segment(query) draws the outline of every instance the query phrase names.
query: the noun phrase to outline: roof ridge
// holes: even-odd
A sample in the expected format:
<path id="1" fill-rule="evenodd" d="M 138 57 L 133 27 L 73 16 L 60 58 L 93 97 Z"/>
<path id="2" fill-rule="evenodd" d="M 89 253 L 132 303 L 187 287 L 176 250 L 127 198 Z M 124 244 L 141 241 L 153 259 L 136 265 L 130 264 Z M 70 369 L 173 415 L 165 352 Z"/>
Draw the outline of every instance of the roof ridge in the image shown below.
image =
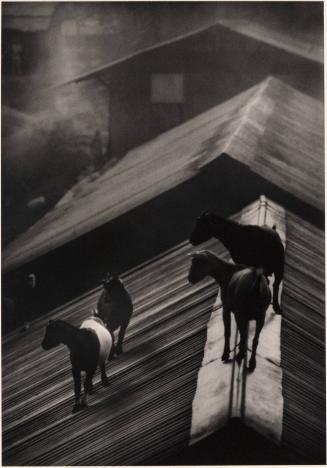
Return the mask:
<path id="1" fill-rule="evenodd" d="M 253 94 L 246 105 L 240 108 L 237 112 L 239 115 L 239 122 L 234 131 L 232 131 L 230 136 L 225 144 L 223 152 L 232 156 L 235 150 L 235 146 L 234 146 L 244 129 L 250 125 L 258 138 L 263 133 L 270 115 L 272 115 L 275 107 L 281 99 L 277 93 L 283 92 L 300 100 L 305 100 L 317 105 L 321 105 L 320 101 L 304 93 L 296 88 L 274 76 L 270 75 L 256 85 L 257 89 Z M 260 112 L 260 121 L 257 116 L 253 116 L 253 112 Z M 247 162 L 251 155 L 246 156 L 242 158 Z M 261 106 L 256 105 L 261 100 Z M 239 96 L 244 93 L 240 93 Z"/>
<path id="2" fill-rule="evenodd" d="M 248 122 L 248 118 L 251 114 L 257 103 L 266 93 L 269 87 L 271 87 L 271 83 L 284 83 L 279 80 L 271 76 L 270 76 L 264 80 L 257 85 L 257 89 L 245 107 L 239 109 L 240 121 L 235 130 L 231 134 L 229 138 L 224 147 L 224 153 L 229 154 L 234 141 L 239 135 Z M 264 119 L 264 123 L 260 125 L 263 127 L 267 119 Z M 271 113 L 272 108 L 270 108 Z"/>

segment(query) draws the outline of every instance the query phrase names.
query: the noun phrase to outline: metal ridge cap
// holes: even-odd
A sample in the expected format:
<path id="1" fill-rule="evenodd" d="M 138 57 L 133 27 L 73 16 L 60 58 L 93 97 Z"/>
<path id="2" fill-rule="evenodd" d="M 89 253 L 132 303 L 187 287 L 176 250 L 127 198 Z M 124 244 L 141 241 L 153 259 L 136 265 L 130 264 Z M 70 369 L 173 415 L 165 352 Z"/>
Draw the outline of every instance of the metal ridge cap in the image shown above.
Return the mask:
<path id="1" fill-rule="evenodd" d="M 224 336 L 222 321 L 222 307 L 220 290 L 207 327 L 207 337 L 202 364 L 198 376 L 197 387 L 193 403 L 192 420 L 189 446 L 194 444 L 225 426 L 228 421 L 233 418 L 241 419 L 244 424 L 252 428 L 274 442 L 280 444 L 282 433 L 283 415 L 282 374 L 280 350 L 281 316 L 274 313 L 272 306 L 268 308 L 264 327 L 261 333 L 257 355 L 257 368 L 251 375 L 247 371 L 247 359 L 248 349 L 245 358 L 239 367 L 234 358 L 231 364 L 225 364 L 221 362 L 220 355 L 222 351 Z M 276 224 L 282 241 L 285 245 L 286 234 L 285 229 L 285 210 L 262 195 L 259 200 L 243 209 L 240 220 L 242 224 L 267 225 L 272 226 Z M 232 314 L 231 333 L 231 348 L 235 358 L 238 341 L 238 333 L 235 321 Z M 249 343 L 254 332 L 254 328 L 250 324 L 248 338 Z"/>

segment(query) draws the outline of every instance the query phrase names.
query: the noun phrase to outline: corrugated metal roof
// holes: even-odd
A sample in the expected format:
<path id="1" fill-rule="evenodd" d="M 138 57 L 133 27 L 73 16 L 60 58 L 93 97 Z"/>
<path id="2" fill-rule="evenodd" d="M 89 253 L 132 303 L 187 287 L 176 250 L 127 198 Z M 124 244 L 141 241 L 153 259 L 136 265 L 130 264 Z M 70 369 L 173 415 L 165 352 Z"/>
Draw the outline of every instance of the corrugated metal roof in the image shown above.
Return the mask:
<path id="1" fill-rule="evenodd" d="M 108 170 L 96 180 L 86 185 L 72 198 L 70 192 L 56 207 L 3 251 L 3 270 L 16 267 L 92 230 L 192 178 L 211 162 L 224 153 L 247 166 L 254 172 L 308 204 L 323 211 L 324 207 L 324 153 L 323 108 L 322 104 L 274 78 L 270 78 L 265 81 L 131 151 L 114 167 Z"/>
<path id="2" fill-rule="evenodd" d="M 107 390 L 100 389 L 97 377 L 95 390 L 89 410 L 72 417 L 72 381 L 67 350 L 61 348 L 45 354 L 39 347 L 47 318 L 43 318 L 34 325 L 31 332 L 25 336 L 13 335 L 3 343 L 3 457 L 5 464 L 49 465 L 96 464 L 100 465 L 133 464 L 160 453 L 165 456 L 188 439 L 192 403 L 198 369 L 202 358 L 207 322 L 216 292 L 214 284 L 190 289 L 186 279 L 189 245 L 184 244 L 153 262 L 132 272 L 125 277 L 125 283 L 133 298 L 135 310 L 126 338 L 125 355 L 107 366 L 111 384 Z M 83 318 L 88 316 L 99 295 L 96 291 L 50 315 L 61 317 L 77 325 Z"/>
<path id="3" fill-rule="evenodd" d="M 192 404 L 206 336 L 206 329 L 217 290 L 216 285 L 210 280 L 191 287 L 186 280 L 190 260 L 185 256 L 193 248 L 186 242 L 126 273 L 124 281 L 133 298 L 135 310 L 126 338 L 125 354 L 108 365 L 109 387 L 101 390 L 98 373 L 96 379 L 96 390 L 90 399 L 90 407 L 82 413 L 71 415 L 72 399 L 72 381 L 67 350 L 61 347 L 48 352 L 41 351 L 40 344 L 48 316 L 65 319 L 77 325 L 88 316 L 98 297 L 100 290 L 94 290 L 33 323 L 31 331 L 24 335 L 14 332 L 3 339 L 2 366 L 2 400 L 3 456 L 4 464 L 25 465 L 116 465 L 159 462 L 189 442 L 192 413 Z M 300 460 L 310 463 L 323 463 L 325 440 L 324 291 L 324 233 L 291 214 L 286 212 L 286 267 L 284 279 L 281 359 L 284 376 L 283 383 L 284 411 L 282 445 L 297 452 Z M 205 246 L 226 258 L 226 252 L 217 241 L 209 241 Z"/>
<path id="4" fill-rule="evenodd" d="M 324 233 L 295 215 L 289 213 L 286 219 L 287 241 L 285 264 L 285 276 L 282 302 L 283 300 L 282 353 L 284 408 L 283 433 L 282 441 L 285 446 L 296 451 L 301 457 L 304 463 L 326 463 L 326 400 L 325 393 L 326 389 L 325 376 L 325 244 Z"/>

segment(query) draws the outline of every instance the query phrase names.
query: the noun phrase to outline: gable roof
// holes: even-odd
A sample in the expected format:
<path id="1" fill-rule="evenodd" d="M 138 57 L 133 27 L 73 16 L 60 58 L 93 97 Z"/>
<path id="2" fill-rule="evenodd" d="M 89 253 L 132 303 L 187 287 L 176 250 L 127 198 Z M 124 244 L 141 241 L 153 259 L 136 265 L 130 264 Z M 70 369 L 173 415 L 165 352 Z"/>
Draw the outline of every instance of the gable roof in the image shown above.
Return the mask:
<path id="1" fill-rule="evenodd" d="M 132 150 L 115 166 L 107 170 L 95 180 L 86 182 L 75 187 L 59 202 L 57 206 L 27 231 L 11 243 L 3 252 L 3 270 L 12 269 L 98 227 L 190 179 L 204 169 L 209 163 L 226 154 L 277 186 L 285 190 L 302 201 L 320 210 L 324 211 L 324 171 L 323 106 L 317 101 L 274 78 L 268 78 L 261 83 L 143 145 Z"/>
<path id="2" fill-rule="evenodd" d="M 96 14 L 105 17 L 110 24 L 111 18 L 117 14 L 120 19 L 121 26 L 118 51 L 113 48 L 108 51 L 99 65 L 91 69 L 82 64 L 80 72 L 57 84 L 56 87 L 93 78 L 115 66 L 145 53 L 183 40 L 219 28 L 223 31 L 227 28 L 237 34 L 243 36 L 244 41 L 249 38 L 276 48 L 318 63 L 323 65 L 323 8 L 317 4 L 311 9 L 306 5 L 294 5 L 293 10 L 277 4 L 261 4 L 259 8 L 248 3 L 206 2 L 200 4 L 196 2 L 177 2 L 166 5 L 157 3 L 154 7 L 150 8 L 148 3 L 140 2 L 133 21 L 133 28 L 128 25 L 124 30 L 124 24 L 128 19 L 131 12 L 128 3 L 126 7 L 119 5 L 101 5 Z M 133 36 L 129 36 L 131 28 Z"/>
<path id="3" fill-rule="evenodd" d="M 186 241 L 167 252 L 126 273 L 123 280 L 133 299 L 134 313 L 126 335 L 125 354 L 108 365 L 108 373 L 111 383 L 107 389 L 100 389 L 98 375 L 95 380 L 95 392 L 90 399 L 90 406 L 87 410 L 72 416 L 72 383 L 68 351 L 62 347 L 46 353 L 38 350 L 48 318 L 61 318 L 78 326 L 95 305 L 100 293 L 100 287 L 35 321 L 27 336 L 15 332 L 4 338 L 2 359 L 3 381 L 2 427 L 3 431 L 3 459 L 6 464 L 57 465 L 113 465 L 154 464 L 190 445 L 194 402 L 213 305 L 217 292 L 216 283 L 208 280 L 193 286 L 188 284 L 187 277 L 190 261 L 186 254 L 194 250 Z M 281 348 L 272 352 L 281 352 L 281 366 L 283 373 L 283 410 L 281 446 L 296 453 L 299 462 L 324 464 L 325 453 L 324 278 L 324 236 L 322 231 L 286 211 L 286 260 L 282 299 Z M 260 208 L 257 201 L 232 218 L 256 223 Z M 227 259 L 226 250 L 214 239 L 202 246 Z M 255 418 L 252 425 L 260 433 L 271 426 L 271 420 L 263 418 L 263 422 Z M 258 355 L 263 359 L 269 343 L 264 339 L 259 342 Z M 276 205 L 267 200 L 267 215 L 276 210 Z M 252 398 L 261 400 L 260 390 L 251 388 Z M 220 342 L 211 358 L 220 360 Z M 265 368 L 258 364 L 256 379 L 261 378 Z M 222 407 L 228 406 L 228 399 L 221 398 Z M 218 449 L 215 454 L 218 465 L 220 453 Z M 276 382 L 272 372 L 268 378 Z M 209 421 L 204 429 L 210 432 Z M 280 368 L 273 361 L 272 368 Z"/>

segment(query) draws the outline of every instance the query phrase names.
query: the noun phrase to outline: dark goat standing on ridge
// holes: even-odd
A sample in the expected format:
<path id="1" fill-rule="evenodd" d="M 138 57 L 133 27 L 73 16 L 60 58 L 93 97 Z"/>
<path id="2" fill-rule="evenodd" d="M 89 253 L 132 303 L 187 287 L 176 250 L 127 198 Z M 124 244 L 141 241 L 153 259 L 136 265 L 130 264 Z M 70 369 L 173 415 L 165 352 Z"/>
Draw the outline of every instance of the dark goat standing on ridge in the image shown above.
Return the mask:
<path id="1" fill-rule="evenodd" d="M 112 357 L 116 351 L 117 356 L 123 352 L 122 346 L 126 330 L 133 312 L 133 304 L 129 294 L 118 275 L 108 275 L 101 283 L 104 289 L 97 303 L 97 314 L 107 327 L 112 336 L 113 342 L 111 357 Z M 114 331 L 120 327 L 117 344 L 118 345 L 114 346 Z"/>
<path id="2" fill-rule="evenodd" d="M 273 306 L 274 310 L 277 314 L 281 314 L 281 309 L 278 300 L 279 287 L 284 274 L 284 248 L 280 238 L 275 227 L 271 228 L 267 226 L 243 225 L 231 220 L 223 218 L 215 214 L 207 212 L 197 218 L 195 227 L 190 237 L 190 241 L 193 245 L 197 245 L 208 240 L 212 237 L 219 239 L 229 252 L 233 261 L 247 266 L 262 267 L 266 276 L 274 274 L 273 295 Z"/>
<path id="3" fill-rule="evenodd" d="M 111 335 L 99 318 L 91 317 L 88 319 L 84 320 L 80 328 L 74 326 L 62 320 L 50 320 L 47 326 L 45 335 L 41 345 L 43 349 L 49 350 L 62 343 L 66 345 L 70 351 L 70 358 L 72 366 L 72 372 L 74 380 L 75 404 L 73 408 L 73 413 L 87 406 L 87 395 L 92 393 L 93 387 L 92 379 L 99 364 L 101 371 L 101 382 L 103 386 L 108 386 L 108 379 L 106 375 L 105 363 L 108 358 L 112 345 L 112 339 Z M 81 371 L 86 371 L 86 377 L 84 383 L 84 395 L 81 399 Z"/>
<path id="4" fill-rule="evenodd" d="M 221 259 L 209 251 L 201 251 L 192 255 L 192 263 L 189 272 L 188 279 L 191 284 L 196 284 L 207 276 L 213 277 L 219 285 L 221 289 L 221 297 L 223 308 L 223 315 L 225 342 L 222 358 L 223 362 L 228 362 L 230 353 L 231 317 L 233 311 L 240 334 L 240 342 L 239 351 L 236 357 L 237 362 L 240 364 L 245 355 L 248 324 L 250 320 L 256 320 L 256 328 L 252 346 L 252 352 L 248 369 L 251 372 L 256 368 L 256 352 L 258 344 L 259 336 L 264 324 L 266 311 L 271 301 L 271 294 L 268 283 L 262 268 L 251 267 L 247 268 L 241 265 L 232 264 Z"/>

